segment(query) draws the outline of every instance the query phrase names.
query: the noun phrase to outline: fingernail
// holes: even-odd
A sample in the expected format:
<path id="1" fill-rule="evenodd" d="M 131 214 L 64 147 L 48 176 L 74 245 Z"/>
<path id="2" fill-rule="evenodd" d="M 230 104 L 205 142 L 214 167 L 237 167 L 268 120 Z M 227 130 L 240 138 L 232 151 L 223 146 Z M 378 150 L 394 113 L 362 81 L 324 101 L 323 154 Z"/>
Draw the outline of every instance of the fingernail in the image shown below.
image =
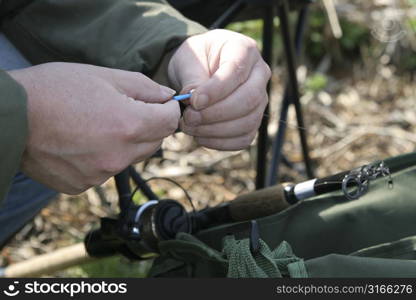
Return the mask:
<path id="1" fill-rule="evenodd" d="M 203 94 L 199 94 L 201 95 L 196 95 L 196 97 L 192 104 L 195 109 L 199 110 L 203 109 L 207 107 L 209 103 L 209 99 L 207 95 Z"/>
<path id="2" fill-rule="evenodd" d="M 184 116 L 184 120 L 186 125 L 193 126 L 198 126 L 201 122 L 202 121 L 200 113 L 198 112 L 188 111 Z"/>
<path id="3" fill-rule="evenodd" d="M 161 91 L 165 99 L 166 98 L 171 98 L 175 93 L 176 95 L 176 91 L 168 87 L 162 86 Z"/>

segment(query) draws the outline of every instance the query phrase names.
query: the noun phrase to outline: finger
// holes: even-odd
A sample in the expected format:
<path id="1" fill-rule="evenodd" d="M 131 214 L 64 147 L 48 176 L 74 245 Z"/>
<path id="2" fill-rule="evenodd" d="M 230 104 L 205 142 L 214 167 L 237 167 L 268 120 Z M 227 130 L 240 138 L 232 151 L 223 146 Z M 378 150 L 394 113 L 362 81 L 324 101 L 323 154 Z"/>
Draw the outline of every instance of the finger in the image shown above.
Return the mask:
<path id="1" fill-rule="evenodd" d="M 195 138 L 198 143 L 202 146 L 213 149 L 217 150 L 226 151 L 234 151 L 241 150 L 249 146 L 252 142 L 256 136 L 257 130 L 256 130 L 248 134 L 239 137 L 231 138 L 207 138 L 199 137 Z"/>
<path id="2" fill-rule="evenodd" d="M 205 53 L 204 43 L 193 43 L 195 44 L 184 43 L 175 55 L 178 59 L 173 59 L 169 66 L 168 71 L 169 77 L 173 85 L 179 89 L 181 89 L 181 93 L 186 93 L 193 89 L 194 89 L 209 79 L 209 69 L 206 57 L 202 55 L 195 55 L 194 53 Z"/>
<path id="3" fill-rule="evenodd" d="M 197 137 L 214 138 L 228 138 L 241 136 L 249 133 L 259 128 L 262 118 L 263 114 L 266 104 L 259 105 L 254 111 L 253 110 L 250 114 L 239 119 L 206 125 L 196 126 L 189 126 L 182 120 L 180 126 L 183 132 L 189 135 Z"/>
<path id="4" fill-rule="evenodd" d="M 126 95 L 131 98 L 145 102 L 154 103 L 163 103 L 169 100 L 177 92 L 172 89 L 168 87 L 159 84 L 155 82 L 143 74 L 138 72 L 132 72 L 120 70 L 111 70 L 113 83 L 119 92 Z"/>
<path id="5" fill-rule="evenodd" d="M 149 103 L 145 103 L 138 101 L 130 101 L 129 115 L 126 119 L 127 127 L 125 134 L 128 140 L 138 143 L 156 141 L 160 140 L 170 135 L 175 132 L 179 125 L 180 113 L 179 103 L 176 101 L 169 101 L 163 104 Z"/>
<path id="6" fill-rule="evenodd" d="M 264 71 L 263 62 L 255 65 L 255 67 L 249 79 L 232 94 L 225 99 L 200 111 L 197 111 L 188 107 L 184 113 L 184 120 L 187 125 L 196 126 L 216 123 L 231 120 L 238 119 L 249 114 L 259 106 L 266 105 L 268 101 L 266 86 L 270 75 Z"/>
<path id="7" fill-rule="evenodd" d="M 201 110 L 223 99 L 229 95 L 248 79 L 253 67 L 257 61 L 261 59 L 255 44 L 251 39 L 234 41 L 236 40 L 233 39 L 226 42 L 220 51 L 221 51 L 218 66 L 216 66 L 214 74 L 210 78 L 210 79 L 198 87 L 195 91 L 191 99 L 191 104 L 195 110 Z"/>

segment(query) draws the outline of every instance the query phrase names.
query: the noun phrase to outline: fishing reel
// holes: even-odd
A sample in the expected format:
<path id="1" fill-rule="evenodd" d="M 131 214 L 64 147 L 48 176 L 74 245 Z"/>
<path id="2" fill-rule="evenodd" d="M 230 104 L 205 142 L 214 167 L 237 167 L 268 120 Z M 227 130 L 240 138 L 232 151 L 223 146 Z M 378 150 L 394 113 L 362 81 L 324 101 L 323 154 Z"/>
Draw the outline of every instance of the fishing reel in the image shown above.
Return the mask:
<path id="1" fill-rule="evenodd" d="M 158 242 L 165 240 L 174 239 L 177 233 L 181 232 L 192 233 L 192 219 L 185 209 L 179 202 L 172 200 L 151 200 L 140 206 L 133 205 L 117 219 L 107 218 L 102 218 L 100 228 L 91 232 L 86 236 L 85 243 L 86 249 L 90 256 L 101 257 L 120 253 L 125 256 L 132 259 L 147 259 L 155 256 L 159 253 Z"/>
<path id="2" fill-rule="evenodd" d="M 193 229 L 191 216 L 179 202 L 170 199 L 164 200 L 159 200 L 158 196 L 153 192 L 147 183 L 131 165 L 130 167 L 114 177 L 119 198 L 119 202 L 120 212 L 116 218 L 105 217 L 101 219 L 100 228 L 92 231 L 88 233 L 84 241 L 85 247 L 90 256 L 101 257 L 117 254 L 121 254 L 131 259 L 139 260 L 154 257 L 159 252 L 158 243 L 165 240 L 174 239 L 178 232 L 192 233 Z M 139 189 L 148 200 L 148 201 L 141 205 L 134 204 L 133 197 Z M 130 185 L 132 181 L 136 184 L 136 188 L 133 192 Z"/>
<path id="3" fill-rule="evenodd" d="M 177 233 L 181 232 L 192 233 L 192 221 L 190 216 L 179 202 L 172 200 L 159 200 L 161 201 L 152 200 L 140 206 L 130 209 L 130 214 L 127 218 L 126 230 L 128 234 L 127 238 L 131 243 L 133 249 L 140 257 L 146 257 L 150 254 L 156 254 L 158 251 L 158 242 L 165 240 L 174 239 Z"/>

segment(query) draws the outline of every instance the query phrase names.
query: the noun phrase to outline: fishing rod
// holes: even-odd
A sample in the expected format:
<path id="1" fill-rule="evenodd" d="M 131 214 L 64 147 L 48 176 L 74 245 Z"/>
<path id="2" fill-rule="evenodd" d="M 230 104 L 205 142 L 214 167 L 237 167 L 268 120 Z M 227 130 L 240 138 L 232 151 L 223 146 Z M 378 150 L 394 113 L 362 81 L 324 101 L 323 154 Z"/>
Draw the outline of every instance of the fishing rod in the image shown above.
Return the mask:
<path id="1" fill-rule="evenodd" d="M 179 232 L 194 234 L 217 225 L 248 221 L 278 213 L 283 210 L 301 201 L 311 197 L 337 191 L 341 191 L 346 200 L 355 200 L 368 192 L 371 181 L 377 178 L 386 177 L 389 188 L 393 187 L 390 169 L 381 161 L 348 171 L 322 178 L 310 180 L 296 184 L 282 184 L 240 195 L 233 200 L 214 207 L 210 207 L 197 211 L 187 212 L 179 202 L 170 199 L 162 200 L 150 200 L 142 205 L 135 205 L 131 200 L 134 193 L 130 192 L 129 182 L 131 174 L 135 173 L 133 168 L 128 169 L 115 177 L 120 200 L 124 198 L 118 218 L 101 218 L 101 227 L 88 233 L 83 243 L 60 249 L 55 252 L 42 255 L 26 261 L 9 266 L 1 271 L 3 277 L 31 277 L 51 273 L 66 267 L 99 258 L 120 254 L 130 259 L 137 260 L 148 259 L 157 256 L 159 252 L 158 245 L 160 241 L 174 239 Z M 145 184 L 143 180 L 136 181 L 138 176 L 134 176 L 136 183 Z M 147 191 L 148 197 L 153 195 Z"/>
<path id="2" fill-rule="evenodd" d="M 316 196 L 337 191 L 341 191 L 346 200 L 356 200 L 368 192 L 370 183 L 373 180 L 380 177 L 388 177 L 388 188 L 393 188 L 393 183 L 389 169 L 383 161 L 360 167 L 352 170 L 346 171 L 322 178 L 318 178 L 295 184 L 291 183 L 287 183 L 276 185 L 240 196 L 233 200 L 212 208 L 208 208 L 197 213 L 195 219 L 197 224 L 193 226 L 199 230 L 207 229 L 212 226 L 227 223 L 245 221 L 268 216 L 279 212 L 303 200 Z"/>

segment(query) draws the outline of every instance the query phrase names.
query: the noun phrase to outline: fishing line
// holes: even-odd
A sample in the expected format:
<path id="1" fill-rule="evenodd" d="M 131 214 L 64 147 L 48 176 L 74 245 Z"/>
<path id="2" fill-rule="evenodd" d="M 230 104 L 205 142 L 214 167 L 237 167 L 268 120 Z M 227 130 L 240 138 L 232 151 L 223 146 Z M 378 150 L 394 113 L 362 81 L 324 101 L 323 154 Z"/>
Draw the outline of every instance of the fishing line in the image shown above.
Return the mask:
<path id="1" fill-rule="evenodd" d="M 164 180 L 169 182 L 175 185 L 181 189 L 184 193 L 187 199 L 191 206 L 193 213 L 197 212 L 196 211 L 193 201 L 191 197 L 184 187 L 180 184 L 172 179 L 164 177 L 151 177 L 144 182 L 148 183 L 149 181 L 156 180 Z"/>

